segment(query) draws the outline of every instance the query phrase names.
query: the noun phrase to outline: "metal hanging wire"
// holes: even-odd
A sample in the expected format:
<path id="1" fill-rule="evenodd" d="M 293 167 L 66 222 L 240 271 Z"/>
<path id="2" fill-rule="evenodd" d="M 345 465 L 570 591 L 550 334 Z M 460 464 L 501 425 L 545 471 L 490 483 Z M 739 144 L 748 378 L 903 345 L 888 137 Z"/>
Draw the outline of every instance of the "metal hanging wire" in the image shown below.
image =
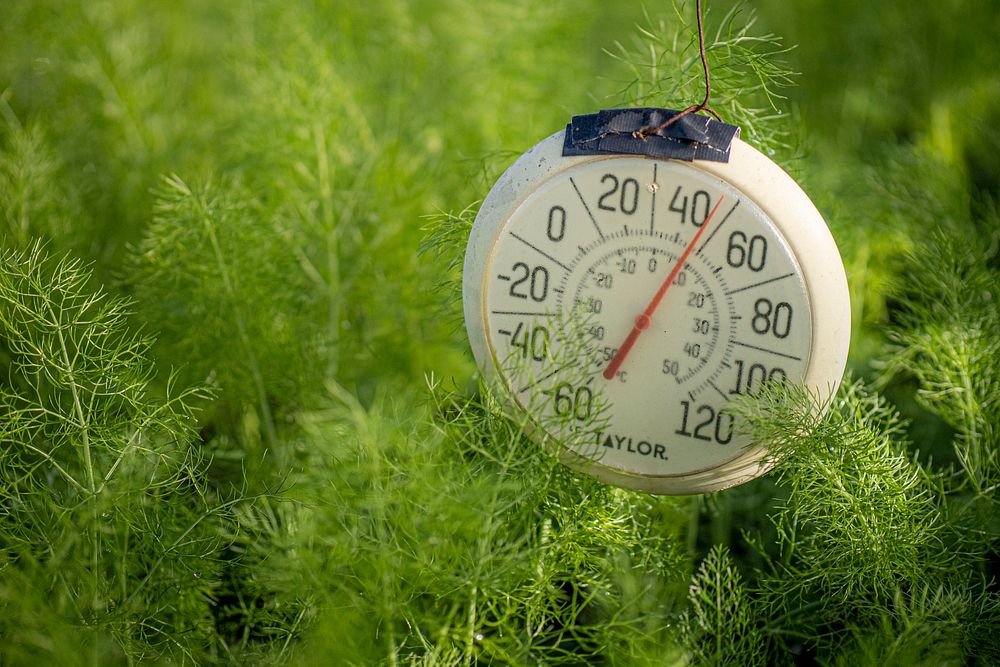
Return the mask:
<path id="1" fill-rule="evenodd" d="M 702 102 L 690 106 L 681 111 L 654 128 L 644 128 L 634 133 L 637 138 L 645 139 L 649 136 L 657 133 L 669 127 L 689 114 L 705 111 L 712 115 L 717 120 L 722 121 L 721 116 L 708 106 L 711 95 L 711 84 L 710 69 L 707 62 L 703 19 L 702 0 L 696 0 L 696 9 L 699 44 L 699 51 L 705 83 L 705 94 Z"/>

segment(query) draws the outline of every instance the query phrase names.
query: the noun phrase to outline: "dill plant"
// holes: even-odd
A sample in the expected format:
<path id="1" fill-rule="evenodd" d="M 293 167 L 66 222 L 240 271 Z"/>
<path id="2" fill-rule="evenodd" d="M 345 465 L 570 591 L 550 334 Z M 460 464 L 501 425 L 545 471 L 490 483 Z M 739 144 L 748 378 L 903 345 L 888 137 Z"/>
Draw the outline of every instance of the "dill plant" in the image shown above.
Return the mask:
<path id="1" fill-rule="evenodd" d="M 569 472 L 536 446 L 474 375 L 461 330 L 459 266 L 477 202 L 512 158 L 577 113 L 624 104 L 683 105 L 702 96 L 692 2 L 645 13 L 604 3 L 374 0 L 355 7 L 296 3 L 3 2 L 0 11 L 0 660 L 14 664 L 821 664 L 838 665 L 989 664 L 999 659 L 996 514 L 998 393 L 997 218 L 987 118 L 998 118 L 994 79 L 982 75 L 993 11 L 929 5 L 890 15 L 875 5 L 761 3 L 761 13 L 709 6 L 707 35 L 716 110 L 806 183 L 843 248 L 855 305 L 854 374 L 822 416 L 808 393 L 771 389 L 740 405 L 749 427 L 779 458 L 774 473 L 737 489 L 698 498 L 657 498 L 611 488 Z M 837 23 L 872 47 L 831 59 Z M 937 65 L 917 38 L 934 26 L 946 51 Z M 918 72 L 931 72 L 938 88 L 906 87 Z M 875 104 L 869 75 L 883 84 L 884 103 Z"/>
<path id="2" fill-rule="evenodd" d="M 130 659 L 199 652 L 212 630 L 210 602 L 222 541 L 217 528 L 229 505 L 206 490 L 199 453 L 189 446 L 193 417 L 189 404 L 199 396 L 200 390 L 179 391 L 169 382 L 164 396 L 158 398 L 150 385 L 154 370 L 148 358 L 149 339 L 128 329 L 126 303 L 104 292 L 87 290 L 88 273 L 77 260 L 49 258 L 39 245 L 20 251 L 6 250 L 0 258 L 0 333 L 5 383 L 0 392 L 3 498 L 2 518 L 4 654 L 12 662 L 60 660 L 82 648 L 97 663 L 122 654 Z"/>

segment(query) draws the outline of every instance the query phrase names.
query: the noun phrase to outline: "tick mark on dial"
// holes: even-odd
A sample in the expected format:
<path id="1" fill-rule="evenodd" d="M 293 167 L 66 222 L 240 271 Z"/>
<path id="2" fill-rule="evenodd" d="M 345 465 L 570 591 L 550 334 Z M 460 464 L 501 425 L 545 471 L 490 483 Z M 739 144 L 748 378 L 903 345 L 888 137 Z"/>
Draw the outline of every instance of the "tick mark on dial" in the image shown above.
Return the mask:
<path id="1" fill-rule="evenodd" d="M 702 250 L 709 244 L 716 234 L 722 227 L 740 204 L 742 200 L 738 199 L 731 209 L 727 213 L 720 223 L 717 225 L 709 236 L 699 248 L 695 254 L 697 255 L 701 255 Z"/>
<path id="2" fill-rule="evenodd" d="M 709 379 L 708 384 L 726 400 L 730 398 L 713 382 L 715 381 Z"/>
<path id="3" fill-rule="evenodd" d="M 653 181 L 647 185 L 647 189 L 652 195 L 651 199 L 650 232 L 652 234 L 654 230 L 655 221 L 656 199 L 656 195 L 659 189 L 659 186 L 657 182 L 657 170 L 658 166 L 654 161 L 653 168 Z"/>
<path id="4" fill-rule="evenodd" d="M 490 314 L 499 315 L 506 315 L 529 316 L 547 317 L 552 315 L 555 313 L 545 312 L 521 311 L 514 311 L 492 310 Z"/>
<path id="5" fill-rule="evenodd" d="M 794 271 L 789 273 L 776 277 L 765 280 L 742 287 L 727 291 L 724 295 L 728 296 L 737 293 L 765 285 L 785 279 L 795 275 Z"/>
<path id="6" fill-rule="evenodd" d="M 519 389 L 516 393 L 523 393 L 563 371 L 578 365 L 578 362 L 574 360 L 562 366 L 558 367 L 549 373 L 538 379 Z"/>
<path id="7" fill-rule="evenodd" d="M 570 176 L 569 180 L 586 212 L 598 233 L 599 237 L 603 240 L 605 239 L 605 235 L 598 224 L 585 200 L 574 179 Z"/>
<path id="8" fill-rule="evenodd" d="M 510 232 L 511 236 L 548 259 L 568 272 L 570 271 L 570 267 L 561 262 L 525 239 L 512 231 Z"/>
<path id="9" fill-rule="evenodd" d="M 732 341 L 733 344 L 743 347 L 789 359 L 797 361 L 802 361 L 801 357 L 754 345 L 738 341 Z"/>

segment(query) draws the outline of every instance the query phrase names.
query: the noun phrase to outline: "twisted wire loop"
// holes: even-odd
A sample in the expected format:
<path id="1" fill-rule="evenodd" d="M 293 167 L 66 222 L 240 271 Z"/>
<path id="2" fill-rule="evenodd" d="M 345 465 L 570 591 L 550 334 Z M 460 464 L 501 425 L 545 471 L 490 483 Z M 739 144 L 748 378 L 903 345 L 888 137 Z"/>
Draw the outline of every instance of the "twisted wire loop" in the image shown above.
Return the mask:
<path id="1" fill-rule="evenodd" d="M 706 56 L 702 4 L 702 0 L 696 0 L 696 8 L 699 44 L 699 51 L 705 82 L 705 95 L 702 101 L 686 108 L 654 128 L 643 128 L 632 133 L 633 138 L 645 140 L 650 136 L 661 132 L 686 116 L 701 111 L 705 111 L 712 115 L 716 120 L 722 121 L 721 116 L 708 106 L 711 94 L 711 83 L 710 72 Z"/>
<path id="2" fill-rule="evenodd" d="M 701 102 L 680 110 L 647 107 L 603 110 L 598 113 L 575 116 L 566 128 L 563 155 L 620 154 L 648 155 L 653 157 L 696 160 L 728 161 L 731 142 L 739 133 L 739 128 L 725 123 L 709 105 L 711 97 L 711 77 L 706 55 L 705 32 L 701 0 L 696 0 L 699 52 L 705 83 L 705 93 Z M 697 114 L 703 111 L 708 115 Z"/>

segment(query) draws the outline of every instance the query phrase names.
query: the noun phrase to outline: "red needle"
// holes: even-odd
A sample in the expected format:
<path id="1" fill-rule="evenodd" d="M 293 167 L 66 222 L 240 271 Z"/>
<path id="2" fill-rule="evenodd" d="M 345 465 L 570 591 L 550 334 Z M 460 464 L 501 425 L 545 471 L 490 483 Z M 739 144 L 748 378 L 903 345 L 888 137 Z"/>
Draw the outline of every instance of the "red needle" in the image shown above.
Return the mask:
<path id="1" fill-rule="evenodd" d="M 636 316 L 633 327 L 603 373 L 604 379 L 611 380 L 620 368 L 642 332 L 650 327 L 652 316 L 694 249 L 700 237 L 708 226 L 725 197 L 720 197 L 694 236 L 685 248 L 676 264 L 661 285 L 643 312 Z"/>

